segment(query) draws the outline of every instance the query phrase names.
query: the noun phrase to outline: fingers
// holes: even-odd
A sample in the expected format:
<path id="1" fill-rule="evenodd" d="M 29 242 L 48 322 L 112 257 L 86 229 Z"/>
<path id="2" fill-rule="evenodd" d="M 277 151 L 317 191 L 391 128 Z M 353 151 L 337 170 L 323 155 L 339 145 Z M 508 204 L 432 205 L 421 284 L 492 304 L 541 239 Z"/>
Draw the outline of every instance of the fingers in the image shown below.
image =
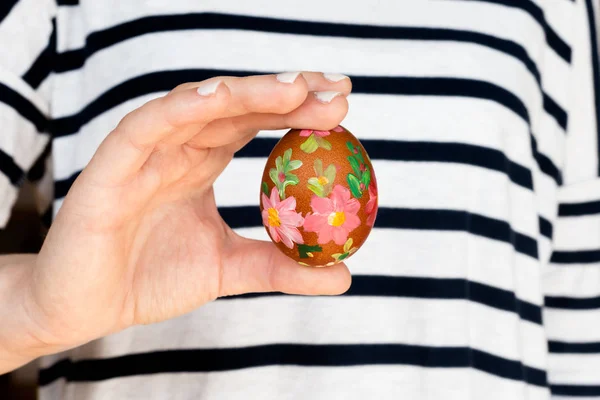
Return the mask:
<path id="1" fill-rule="evenodd" d="M 274 130 L 288 128 L 316 129 L 325 130 L 335 128 L 345 117 L 348 111 L 348 103 L 346 98 L 341 94 L 332 98 L 328 97 L 329 103 L 318 99 L 315 93 L 324 93 L 315 91 L 312 95 L 308 96 L 303 104 L 287 114 L 275 114 L 255 113 L 211 122 L 199 133 L 188 142 L 192 146 L 218 147 L 230 142 L 229 148 L 233 154 L 246 144 L 261 130 Z"/>
<path id="2" fill-rule="evenodd" d="M 348 76 L 336 73 L 306 72 L 302 72 L 302 75 L 308 83 L 309 91 L 337 91 L 342 93 L 346 96 L 349 95 L 352 90 L 352 83 Z"/>
<path id="3" fill-rule="evenodd" d="M 99 175 L 96 180 L 109 185 L 118 184 L 126 181 L 141 168 L 157 145 L 164 143 L 173 144 L 183 144 L 193 137 L 212 121 L 256 113 L 277 114 L 288 114 L 304 103 L 311 89 L 339 89 L 343 94 L 351 89 L 349 79 L 342 78 L 336 82 L 329 82 L 323 74 L 307 73 L 307 79 L 301 73 L 286 73 L 277 75 L 252 76 L 243 78 L 227 77 L 212 78 L 199 84 L 182 85 L 163 97 L 155 99 L 127 115 L 103 142 L 92 159 L 88 169 Z M 215 147 L 237 141 L 247 136 L 248 132 L 235 129 L 232 135 L 215 135 L 219 140 L 212 140 L 210 144 Z M 205 147 L 201 141 L 195 141 L 195 147 Z"/>
<path id="4" fill-rule="evenodd" d="M 308 91 L 338 91 L 348 95 L 352 89 L 352 84 L 348 76 L 336 73 L 328 73 L 305 71 L 300 72 L 286 72 L 274 76 L 280 81 L 293 81 L 297 76 L 301 76 L 306 82 L 308 86 Z M 221 80 L 228 86 L 237 80 L 246 79 L 248 78 L 236 77 L 223 76 L 221 77 L 214 77 L 206 81 L 200 82 L 190 82 L 182 84 L 175 88 L 172 92 L 176 92 L 195 88 L 199 86 L 204 82 L 212 82 Z M 259 75 L 260 77 L 265 76 L 273 76 L 275 75 Z"/>
<path id="5" fill-rule="evenodd" d="M 303 103 L 308 93 L 307 82 L 299 75 L 289 82 L 281 82 L 273 75 L 242 78 L 229 78 L 226 85 L 223 79 L 210 79 L 195 87 L 175 90 L 163 97 L 157 98 L 128 114 L 108 136 L 99 147 L 87 168 L 86 175 L 94 177 L 95 181 L 108 185 L 117 185 L 128 180 L 140 169 L 157 145 L 175 136 L 182 144 L 194 135 L 211 121 L 252 112 L 287 113 Z"/>
<path id="6" fill-rule="evenodd" d="M 231 94 L 229 88 L 222 83 L 212 82 L 197 89 L 190 89 L 174 93 L 152 100 L 125 116 L 118 125 L 105 139 L 100 145 L 86 169 L 88 176 L 93 176 L 97 182 L 102 182 L 107 185 L 117 185 L 126 181 L 138 171 L 162 140 L 193 123 L 200 129 L 211 121 L 217 116 L 224 115 L 231 100 Z"/>
<path id="7" fill-rule="evenodd" d="M 292 294 L 315 295 L 333 295 L 342 294 L 350 288 L 351 276 L 349 271 L 343 263 L 324 268 L 304 267 L 284 255 L 271 243 L 238 237 L 239 241 L 225 257 L 223 267 L 223 273 L 221 285 L 220 296 L 257 292 L 270 292 L 274 291 Z"/>

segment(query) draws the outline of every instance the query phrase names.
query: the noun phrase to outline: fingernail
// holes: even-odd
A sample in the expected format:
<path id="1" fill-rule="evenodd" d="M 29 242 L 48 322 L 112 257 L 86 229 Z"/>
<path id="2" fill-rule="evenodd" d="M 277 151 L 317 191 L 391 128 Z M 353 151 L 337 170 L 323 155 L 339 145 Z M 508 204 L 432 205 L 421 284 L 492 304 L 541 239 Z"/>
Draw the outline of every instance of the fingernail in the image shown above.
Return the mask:
<path id="1" fill-rule="evenodd" d="M 276 74 L 276 78 L 279 82 L 286 83 L 294 83 L 297 78 L 300 74 L 300 72 L 284 72 L 286 73 L 281 73 L 277 75 Z"/>
<path id="2" fill-rule="evenodd" d="M 344 79 L 348 79 L 348 76 L 338 73 L 324 73 L 323 75 L 325 79 L 331 82 L 336 83 L 343 80 Z"/>
<path id="3" fill-rule="evenodd" d="M 215 94 L 218 87 L 222 82 L 222 80 L 218 80 L 218 81 L 209 82 L 202 85 L 197 88 L 197 93 L 202 96 L 209 96 Z"/>
<path id="4" fill-rule="evenodd" d="M 314 92 L 314 94 L 316 98 L 319 102 L 327 104 L 331 102 L 335 97 L 342 95 L 342 93 L 341 92 L 331 91 L 325 91 L 321 92 Z"/>

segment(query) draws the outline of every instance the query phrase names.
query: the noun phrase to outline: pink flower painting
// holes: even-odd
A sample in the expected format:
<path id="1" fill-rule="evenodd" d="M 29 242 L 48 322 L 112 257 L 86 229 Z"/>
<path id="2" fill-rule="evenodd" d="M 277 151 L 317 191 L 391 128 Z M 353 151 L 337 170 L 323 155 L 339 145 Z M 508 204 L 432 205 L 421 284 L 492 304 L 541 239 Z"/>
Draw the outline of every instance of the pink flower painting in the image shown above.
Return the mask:
<path id="1" fill-rule="evenodd" d="M 321 138 L 326 136 L 330 135 L 330 131 L 313 130 L 309 130 L 306 129 L 302 130 L 301 130 L 299 135 L 302 137 L 308 137 L 312 134 L 314 134 L 316 136 Z"/>
<path id="2" fill-rule="evenodd" d="M 308 232 L 316 232 L 318 236 L 317 242 L 324 245 L 332 240 L 340 246 L 345 244 L 351 231 L 357 228 L 362 223 L 356 213 L 360 210 L 360 205 L 359 201 L 351 197 L 350 191 L 342 185 L 336 185 L 329 197 L 326 198 L 313 195 L 311 199 L 311 207 L 313 212 L 308 214 L 304 220 L 304 230 Z"/>
<path id="3" fill-rule="evenodd" d="M 303 218 L 300 213 L 296 213 L 296 202 L 295 198 L 291 196 L 281 202 L 278 190 L 275 186 L 271 192 L 270 198 L 263 193 L 261 197 L 263 206 L 262 217 L 264 226 L 267 227 L 272 238 L 275 243 L 282 242 L 290 249 L 294 247 L 294 243 L 304 244 L 303 237 L 297 228 L 303 225 Z"/>

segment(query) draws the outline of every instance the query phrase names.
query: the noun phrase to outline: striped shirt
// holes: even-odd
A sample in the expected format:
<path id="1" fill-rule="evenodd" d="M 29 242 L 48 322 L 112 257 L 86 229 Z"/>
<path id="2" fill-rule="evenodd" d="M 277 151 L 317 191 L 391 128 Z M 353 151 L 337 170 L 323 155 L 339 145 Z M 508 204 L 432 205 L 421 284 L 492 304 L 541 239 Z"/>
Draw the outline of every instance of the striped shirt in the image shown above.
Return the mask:
<path id="1" fill-rule="evenodd" d="M 104 137 L 126 113 L 181 83 L 222 75 L 242 76 L 303 69 L 344 73 L 354 80 L 349 113 L 343 124 L 359 137 L 371 157 L 378 177 L 380 211 L 375 228 L 365 246 L 347 262 L 354 276 L 350 292 L 338 297 L 306 297 L 277 294 L 255 294 L 219 299 L 187 315 L 154 325 L 134 327 L 64 353 L 41 359 L 40 399 L 333 399 L 600 399 L 600 183 L 599 140 L 600 84 L 593 0 L 419 0 L 344 1 L 306 0 L 299 2 L 192 0 L 99 1 L 87 0 L 3 0 L 0 6 L 0 224 L 6 224 L 19 187 L 26 178 L 37 185 L 39 210 L 49 224 L 75 179 Z M 214 186 L 221 215 L 237 232 L 252 238 L 267 239 L 255 199 L 264 162 L 282 132 L 265 131 L 239 152 Z"/>

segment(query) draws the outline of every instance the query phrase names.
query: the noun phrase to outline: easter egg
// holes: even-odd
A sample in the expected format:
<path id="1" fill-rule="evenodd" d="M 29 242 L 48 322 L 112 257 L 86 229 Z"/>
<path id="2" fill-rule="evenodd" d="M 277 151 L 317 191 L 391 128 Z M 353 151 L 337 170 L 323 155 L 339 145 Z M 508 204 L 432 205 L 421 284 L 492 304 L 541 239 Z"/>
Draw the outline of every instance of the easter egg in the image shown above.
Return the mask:
<path id="1" fill-rule="evenodd" d="M 330 266 L 348 259 L 364 244 L 374 224 L 378 207 L 376 179 L 372 164 L 363 146 L 356 137 L 341 125 L 329 131 L 294 129 L 287 132 L 274 147 L 265 165 L 261 183 L 260 208 L 263 223 L 271 239 L 283 253 L 300 264 L 310 266 Z"/>

